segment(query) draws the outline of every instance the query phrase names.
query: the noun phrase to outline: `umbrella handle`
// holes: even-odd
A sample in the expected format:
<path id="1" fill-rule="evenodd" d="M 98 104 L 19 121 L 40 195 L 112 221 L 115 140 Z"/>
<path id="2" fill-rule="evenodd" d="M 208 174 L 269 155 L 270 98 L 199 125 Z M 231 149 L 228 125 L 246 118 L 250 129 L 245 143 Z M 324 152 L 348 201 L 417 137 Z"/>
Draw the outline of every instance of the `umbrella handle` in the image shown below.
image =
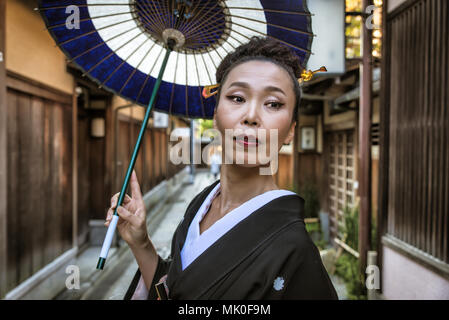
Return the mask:
<path id="1" fill-rule="evenodd" d="M 146 110 L 145 116 L 139 133 L 126 174 L 120 193 L 117 204 L 105 237 L 97 264 L 96 268 L 102 270 L 104 267 L 116 228 L 119 217 L 117 213 L 117 209 L 123 202 L 133 169 L 138 155 L 143 137 L 146 130 L 147 124 L 150 117 L 152 107 L 156 99 L 157 93 L 159 89 L 169 56 L 173 49 L 174 43 L 169 40 L 168 48 L 163 61 L 157 80 L 153 89 L 149 104 Z"/>

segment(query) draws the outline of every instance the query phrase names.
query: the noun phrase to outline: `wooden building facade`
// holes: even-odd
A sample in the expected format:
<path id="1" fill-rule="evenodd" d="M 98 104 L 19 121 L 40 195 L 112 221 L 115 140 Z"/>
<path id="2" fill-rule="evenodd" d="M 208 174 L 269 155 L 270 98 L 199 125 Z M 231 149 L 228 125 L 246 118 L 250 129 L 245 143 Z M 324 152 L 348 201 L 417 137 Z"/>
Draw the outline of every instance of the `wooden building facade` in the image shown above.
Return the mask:
<path id="1" fill-rule="evenodd" d="M 36 0 L 8 0 L 0 2 L 0 211 L 0 298 L 4 297 L 19 286 L 30 281 L 42 281 L 42 277 L 35 279 L 36 274 L 42 275 L 44 270 L 56 260 L 71 259 L 89 244 L 89 221 L 105 218 L 111 195 L 119 191 L 143 117 L 144 108 L 131 105 L 126 101 L 99 88 L 86 78 L 80 77 L 80 72 L 67 63 L 64 55 L 55 45 L 38 13 L 32 9 L 38 5 Z M 170 116 L 168 128 L 154 128 L 150 123 L 135 167 L 143 194 L 184 167 L 170 165 L 168 155 L 168 142 L 171 129 L 175 126 L 187 126 L 186 122 Z"/>
<path id="2" fill-rule="evenodd" d="M 449 53 L 449 3 L 445 0 L 388 0 L 384 12 L 384 51 L 382 99 L 380 137 L 379 215 L 380 219 L 379 238 L 382 247 L 379 252 L 381 256 L 382 294 L 386 299 L 449 299 L 449 112 L 449 77 L 448 73 Z"/>
<path id="3" fill-rule="evenodd" d="M 359 60 L 348 60 L 345 74 L 335 77 L 319 77 L 304 85 L 297 136 L 298 152 L 297 164 L 295 172 L 300 195 L 303 188 L 315 190 L 319 199 L 320 213 L 329 218 L 329 239 L 333 245 L 335 238 L 343 239 L 343 235 L 340 231 L 343 224 L 344 209 L 355 209 L 358 204 L 358 169 L 359 137 L 359 93 L 360 75 Z M 379 85 L 380 69 L 376 68 L 373 77 L 374 86 L 371 139 L 372 189 L 377 190 L 378 159 L 379 151 L 378 139 L 379 113 Z M 377 192 L 373 192 L 371 198 L 373 206 L 373 218 L 376 219 L 377 205 Z M 309 147 L 306 135 L 311 135 L 313 142 Z"/>

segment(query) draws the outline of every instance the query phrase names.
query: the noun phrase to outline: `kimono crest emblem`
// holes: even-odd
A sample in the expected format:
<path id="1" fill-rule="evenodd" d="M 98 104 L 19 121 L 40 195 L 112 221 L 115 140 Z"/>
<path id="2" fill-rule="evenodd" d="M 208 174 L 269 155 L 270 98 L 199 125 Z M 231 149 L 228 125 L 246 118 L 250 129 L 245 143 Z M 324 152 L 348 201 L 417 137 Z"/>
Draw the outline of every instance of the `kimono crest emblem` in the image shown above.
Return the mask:
<path id="1" fill-rule="evenodd" d="M 284 278 L 279 276 L 280 277 L 277 277 L 274 281 L 273 288 L 277 291 L 279 291 L 283 289 L 284 287 Z"/>

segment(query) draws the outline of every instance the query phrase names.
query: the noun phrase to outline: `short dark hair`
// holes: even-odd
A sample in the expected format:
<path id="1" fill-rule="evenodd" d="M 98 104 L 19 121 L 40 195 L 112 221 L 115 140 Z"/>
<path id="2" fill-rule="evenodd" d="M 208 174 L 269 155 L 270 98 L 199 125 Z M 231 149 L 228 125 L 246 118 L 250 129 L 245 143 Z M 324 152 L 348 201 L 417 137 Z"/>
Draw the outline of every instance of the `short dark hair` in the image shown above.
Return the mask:
<path id="1" fill-rule="evenodd" d="M 297 120 L 298 113 L 301 97 L 301 90 L 298 81 L 303 70 L 300 59 L 298 56 L 292 49 L 276 40 L 266 37 L 262 37 L 252 36 L 250 41 L 238 47 L 224 58 L 219 65 L 216 71 L 216 79 L 217 83 L 221 84 L 218 89 L 216 108 L 218 107 L 221 90 L 222 85 L 225 81 L 230 71 L 241 63 L 254 60 L 269 61 L 285 69 L 293 82 L 293 86 L 296 99 L 293 113 L 292 122 Z"/>

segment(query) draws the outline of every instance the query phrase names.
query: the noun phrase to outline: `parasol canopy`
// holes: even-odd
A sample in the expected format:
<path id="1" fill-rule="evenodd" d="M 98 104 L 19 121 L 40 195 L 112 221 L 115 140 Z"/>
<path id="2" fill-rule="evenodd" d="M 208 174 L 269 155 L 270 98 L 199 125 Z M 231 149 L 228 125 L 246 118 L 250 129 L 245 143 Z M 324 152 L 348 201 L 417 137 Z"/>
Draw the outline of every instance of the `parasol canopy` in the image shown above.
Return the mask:
<path id="1" fill-rule="evenodd" d="M 212 119 L 215 106 L 215 97 L 205 99 L 201 93 L 201 87 L 216 84 L 215 71 L 222 59 L 240 45 L 249 41 L 252 36 L 269 36 L 291 47 L 298 55 L 304 68 L 309 57 L 313 35 L 311 29 L 311 15 L 307 9 L 306 0 L 155 0 L 64 0 L 60 1 L 40 0 L 39 10 L 49 31 L 56 43 L 71 61 L 100 86 L 133 102 L 144 107 L 148 107 L 167 49 L 167 38 L 172 37 L 177 38 L 177 44 L 168 58 L 154 105 L 155 110 L 183 117 Z"/>

